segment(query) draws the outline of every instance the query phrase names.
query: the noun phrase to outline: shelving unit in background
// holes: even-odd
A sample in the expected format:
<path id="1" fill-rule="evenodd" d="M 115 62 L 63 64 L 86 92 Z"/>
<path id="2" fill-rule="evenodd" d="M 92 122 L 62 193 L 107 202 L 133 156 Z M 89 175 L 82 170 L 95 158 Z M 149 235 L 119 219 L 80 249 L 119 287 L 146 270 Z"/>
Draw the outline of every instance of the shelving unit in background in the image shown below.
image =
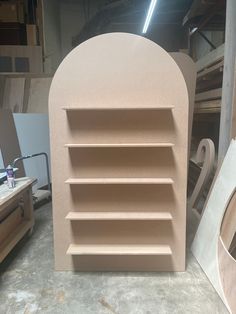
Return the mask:
<path id="1" fill-rule="evenodd" d="M 223 44 L 200 59 L 196 62 L 197 70 L 197 81 L 195 103 L 193 128 L 191 153 L 191 157 L 194 157 L 196 153 L 198 145 L 203 138 L 210 138 L 214 143 L 216 151 L 216 159 L 218 154 L 219 135 L 222 94 L 222 88 L 224 64 L 224 49 L 225 45 Z M 190 164 L 190 178 L 195 184 L 201 168 L 197 165 Z M 194 179 L 194 173 L 193 166 L 198 169 L 196 176 Z"/>
<path id="2" fill-rule="evenodd" d="M 195 102 L 195 114 L 212 113 L 219 113 L 221 108 L 222 86 L 223 77 L 224 59 L 224 44 L 223 44 L 196 62 L 197 70 L 197 82 Z"/>

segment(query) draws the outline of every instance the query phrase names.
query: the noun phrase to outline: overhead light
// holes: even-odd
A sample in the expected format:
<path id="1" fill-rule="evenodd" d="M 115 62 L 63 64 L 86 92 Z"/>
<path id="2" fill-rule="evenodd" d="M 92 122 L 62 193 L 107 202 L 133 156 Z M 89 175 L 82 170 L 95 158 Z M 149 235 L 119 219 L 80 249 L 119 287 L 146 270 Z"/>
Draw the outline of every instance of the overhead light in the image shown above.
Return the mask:
<path id="1" fill-rule="evenodd" d="M 150 23 L 153 13 L 157 0 L 151 0 L 151 1 L 148 11 L 144 25 L 142 32 L 144 34 L 146 33 Z"/>
<path id="2" fill-rule="evenodd" d="M 194 34 L 198 29 L 198 27 L 195 27 L 191 30 L 190 35 L 190 36 Z"/>

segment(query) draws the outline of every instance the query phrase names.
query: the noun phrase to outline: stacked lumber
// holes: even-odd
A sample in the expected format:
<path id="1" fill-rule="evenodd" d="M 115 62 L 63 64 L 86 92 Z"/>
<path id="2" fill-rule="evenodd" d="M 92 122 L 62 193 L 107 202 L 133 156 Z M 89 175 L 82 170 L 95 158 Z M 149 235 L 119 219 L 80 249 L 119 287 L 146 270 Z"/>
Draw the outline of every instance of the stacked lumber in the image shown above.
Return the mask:
<path id="1" fill-rule="evenodd" d="M 197 80 L 195 102 L 195 113 L 216 113 L 220 112 L 222 91 L 223 72 L 224 64 L 224 44 L 215 49 L 201 59 L 197 61 L 196 65 L 197 67 Z"/>

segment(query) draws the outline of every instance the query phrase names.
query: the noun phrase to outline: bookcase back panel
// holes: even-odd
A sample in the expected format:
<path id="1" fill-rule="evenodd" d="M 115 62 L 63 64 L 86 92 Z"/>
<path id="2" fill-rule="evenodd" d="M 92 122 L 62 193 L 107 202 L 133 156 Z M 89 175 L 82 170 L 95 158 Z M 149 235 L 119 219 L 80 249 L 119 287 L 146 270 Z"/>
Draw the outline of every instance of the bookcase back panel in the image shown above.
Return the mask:
<path id="1" fill-rule="evenodd" d="M 70 177 L 134 177 L 176 177 L 176 167 L 173 153 L 171 148 L 100 148 L 78 149 L 70 149 L 69 156 L 71 167 L 69 174 Z"/>
<path id="2" fill-rule="evenodd" d="M 173 186 L 156 186 L 140 185 L 136 186 L 132 185 L 117 185 L 119 186 L 112 185 L 108 186 L 102 185 L 92 185 L 90 186 L 79 186 L 81 187 L 73 186 L 71 188 L 71 205 L 74 209 L 74 211 L 81 212 L 120 212 L 124 211 L 140 212 L 169 212 L 173 215 L 175 215 L 174 195 Z M 167 193 L 168 197 L 165 197 Z"/>
<path id="3" fill-rule="evenodd" d="M 68 121 L 67 119 L 68 136 L 72 143 L 121 143 L 156 142 L 172 142 L 175 138 L 175 122 L 172 111 L 166 111 L 140 110 L 136 111 L 132 110 L 112 110 L 108 112 L 102 110 L 96 111 L 84 111 L 67 113 Z"/>
<path id="4" fill-rule="evenodd" d="M 56 270 L 132 270 L 183 271 L 185 267 L 186 192 L 187 172 L 188 100 L 187 88 L 182 74 L 177 65 L 167 52 L 153 42 L 143 37 L 126 33 L 112 33 L 94 37 L 78 46 L 63 60 L 52 81 L 49 98 L 50 133 L 52 171 L 55 266 Z"/>
<path id="5" fill-rule="evenodd" d="M 132 256 L 125 256 L 119 255 L 113 256 L 109 255 L 104 258 L 104 256 L 83 256 L 78 256 L 80 257 L 75 256 L 72 261 L 72 269 L 83 271 L 91 271 L 91 269 L 94 271 L 107 271 L 109 264 L 109 270 L 112 271 L 117 271 L 117 270 L 126 272 L 129 271 L 133 271 L 133 272 L 142 270 L 143 271 L 148 271 L 152 272 L 157 271 L 157 264 L 158 266 L 158 271 L 167 271 L 172 270 L 175 266 L 172 256 L 141 256 L 143 255 L 137 257 L 136 255 Z"/>
<path id="6" fill-rule="evenodd" d="M 72 228 L 71 231 L 72 241 L 73 243 L 90 244 L 170 244 L 174 232 L 172 224 L 168 221 L 164 222 L 146 222 L 146 228 L 143 227 L 143 222 L 118 221 L 114 222 L 115 221 L 96 222 L 84 222 L 83 223 L 73 222 L 71 224 Z"/>

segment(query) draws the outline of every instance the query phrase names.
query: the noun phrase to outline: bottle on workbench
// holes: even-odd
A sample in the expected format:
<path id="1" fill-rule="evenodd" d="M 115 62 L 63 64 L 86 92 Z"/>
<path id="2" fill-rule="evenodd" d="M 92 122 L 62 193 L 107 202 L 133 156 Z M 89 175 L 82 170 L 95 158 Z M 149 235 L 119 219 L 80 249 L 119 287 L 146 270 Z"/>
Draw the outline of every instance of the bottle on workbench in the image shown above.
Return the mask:
<path id="1" fill-rule="evenodd" d="M 13 167 L 10 165 L 8 165 L 7 169 L 6 167 L 7 179 L 8 187 L 10 188 L 14 188 L 15 186 L 15 179 Z"/>

